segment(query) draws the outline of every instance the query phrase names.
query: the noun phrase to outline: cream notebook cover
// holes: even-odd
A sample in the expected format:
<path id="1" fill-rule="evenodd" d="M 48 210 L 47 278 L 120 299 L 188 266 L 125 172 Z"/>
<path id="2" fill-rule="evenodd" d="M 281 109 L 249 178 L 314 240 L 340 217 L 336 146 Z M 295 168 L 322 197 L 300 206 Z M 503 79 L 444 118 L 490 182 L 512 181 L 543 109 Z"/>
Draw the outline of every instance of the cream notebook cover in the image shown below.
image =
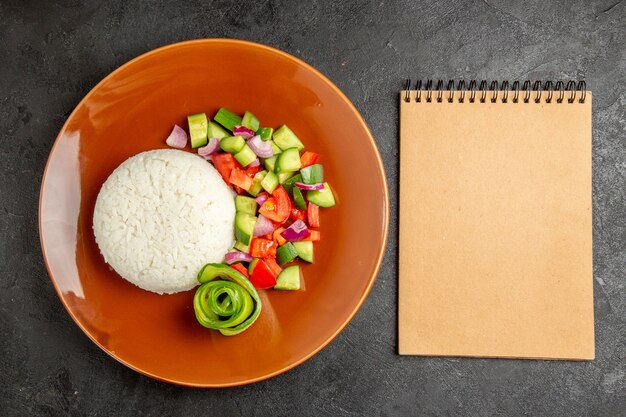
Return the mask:
<path id="1" fill-rule="evenodd" d="M 516 82 L 513 91 L 486 88 L 484 84 L 473 92 L 442 91 L 419 90 L 403 91 L 400 95 L 400 219 L 399 250 L 399 354 L 556 359 L 594 359 L 592 238 L 591 93 L 561 84 L 545 84 L 549 91 L 532 91 L 527 83 L 520 91 Z"/>

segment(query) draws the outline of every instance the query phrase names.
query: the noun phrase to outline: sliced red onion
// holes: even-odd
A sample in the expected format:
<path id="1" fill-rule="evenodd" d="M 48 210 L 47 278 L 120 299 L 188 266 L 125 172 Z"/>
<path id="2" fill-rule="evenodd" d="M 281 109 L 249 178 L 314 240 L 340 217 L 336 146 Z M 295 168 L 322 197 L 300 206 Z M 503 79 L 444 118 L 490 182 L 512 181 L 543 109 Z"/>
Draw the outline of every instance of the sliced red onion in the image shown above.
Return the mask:
<path id="1" fill-rule="evenodd" d="M 268 198 L 269 197 L 268 194 L 259 194 L 255 199 L 257 203 L 258 203 L 260 207 Z"/>
<path id="2" fill-rule="evenodd" d="M 185 147 L 187 143 L 188 137 L 186 131 L 177 125 L 175 125 L 172 131 L 166 140 L 167 145 L 174 148 L 181 149 Z"/>
<path id="3" fill-rule="evenodd" d="M 255 134 L 256 133 L 252 130 L 244 126 L 236 125 L 238 126 L 234 126 L 233 131 L 233 135 L 243 137 L 244 139 L 248 139 L 252 138 Z"/>
<path id="4" fill-rule="evenodd" d="M 241 262 L 250 262 L 252 261 L 252 257 L 250 254 L 242 252 L 228 252 L 225 256 L 225 262 L 230 265 L 234 263 Z"/>
<path id="5" fill-rule="evenodd" d="M 256 238 L 258 236 L 263 236 L 273 232 L 274 226 L 272 222 L 261 214 L 259 214 L 254 229 L 253 234 Z"/>
<path id="6" fill-rule="evenodd" d="M 308 229 L 305 223 L 301 220 L 296 220 L 295 222 L 281 233 L 281 236 L 290 242 L 299 241 L 306 238 L 308 235 Z"/>
<path id="7" fill-rule="evenodd" d="M 273 157 L 274 153 L 270 141 L 263 141 L 260 135 L 256 135 L 247 141 L 248 145 L 258 157 L 265 158 Z"/>
<path id="8" fill-rule="evenodd" d="M 206 146 L 200 147 L 196 150 L 200 156 L 206 157 L 211 155 L 217 151 L 219 149 L 220 143 L 219 139 L 215 138 L 210 138 Z"/>
<path id="9" fill-rule="evenodd" d="M 295 182 L 294 185 L 295 186 L 301 189 L 309 191 L 321 190 L 325 188 L 323 183 L 311 184 L 306 184 L 299 182 Z"/>
<path id="10" fill-rule="evenodd" d="M 248 164 L 247 168 L 250 167 L 250 168 L 259 167 L 260 165 L 260 160 L 257 158 L 249 164 Z"/>

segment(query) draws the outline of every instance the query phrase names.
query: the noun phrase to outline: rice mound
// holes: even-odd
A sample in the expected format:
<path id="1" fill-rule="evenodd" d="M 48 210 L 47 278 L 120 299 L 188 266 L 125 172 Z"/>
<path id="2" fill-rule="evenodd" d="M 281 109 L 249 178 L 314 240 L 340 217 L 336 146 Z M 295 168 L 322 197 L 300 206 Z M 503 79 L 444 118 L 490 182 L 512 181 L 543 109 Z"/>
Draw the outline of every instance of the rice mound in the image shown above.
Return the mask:
<path id="1" fill-rule="evenodd" d="M 197 155 L 178 150 L 155 150 L 138 154 L 128 159 L 115 169 L 102 186 L 96 201 L 93 219 L 93 227 L 96 241 L 105 260 L 122 277 L 143 289 L 157 293 L 174 293 L 191 289 L 197 285 L 197 273 L 206 263 L 222 262 L 224 256 L 234 243 L 234 222 L 235 210 L 232 192 L 212 165 Z"/>

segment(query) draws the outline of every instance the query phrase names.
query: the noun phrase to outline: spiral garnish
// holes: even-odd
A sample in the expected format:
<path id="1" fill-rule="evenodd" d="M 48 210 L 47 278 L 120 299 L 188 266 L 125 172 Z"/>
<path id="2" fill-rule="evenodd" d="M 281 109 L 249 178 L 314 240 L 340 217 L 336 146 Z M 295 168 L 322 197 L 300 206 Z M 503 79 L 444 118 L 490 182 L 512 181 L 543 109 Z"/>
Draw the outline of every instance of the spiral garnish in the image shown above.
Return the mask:
<path id="1" fill-rule="evenodd" d="M 255 288 L 246 277 L 239 272 L 223 264 L 207 264 L 199 271 L 198 280 L 201 284 L 194 297 L 194 309 L 198 322 L 205 327 L 218 330 L 225 336 L 231 336 L 241 333 L 254 323 L 261 311 L 261 301 Z"/>

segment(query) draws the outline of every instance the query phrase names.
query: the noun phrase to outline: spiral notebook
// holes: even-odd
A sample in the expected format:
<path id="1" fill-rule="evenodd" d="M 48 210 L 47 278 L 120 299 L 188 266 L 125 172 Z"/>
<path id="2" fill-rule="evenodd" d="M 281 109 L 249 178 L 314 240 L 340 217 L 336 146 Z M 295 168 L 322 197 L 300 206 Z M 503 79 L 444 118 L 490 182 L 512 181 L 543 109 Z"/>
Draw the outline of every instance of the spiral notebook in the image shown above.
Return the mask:
<path id="1" fill-rule="evenodd" d="M 399 247 L 399 354 L 583 360 L 594 358 L 592 252 L 591 92 L 586 91 L 584 83 L 542 82 L 509 83 L 465 81 L 447 83 L 427 81 L 408 84 L 400 94 L 400 224 Z"/>

